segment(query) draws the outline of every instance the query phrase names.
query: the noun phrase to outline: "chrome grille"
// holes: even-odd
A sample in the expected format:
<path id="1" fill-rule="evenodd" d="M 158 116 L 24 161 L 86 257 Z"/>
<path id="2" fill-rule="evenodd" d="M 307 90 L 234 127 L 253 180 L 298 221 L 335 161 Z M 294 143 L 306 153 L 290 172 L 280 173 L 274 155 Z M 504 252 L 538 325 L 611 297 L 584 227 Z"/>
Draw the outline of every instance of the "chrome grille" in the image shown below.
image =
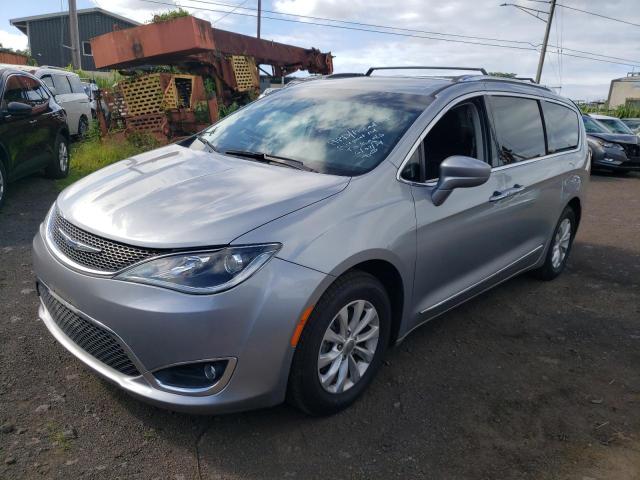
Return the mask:
<path id="1" fill-rule="evenodd" d="M 48 228 L 50 237 L 59 251 L 75 263 L 88 268 L 104 272 L 116 272 L 122 269 L 163 252 L 162 250 L 142 248 L 128 245 L 101 237 L 82 230 L 64 219 L 57 209 L 52 213 Z M 97 253 L 78 250 L 71 247 L 63 236 L 62 232 L 73 239 L 99 249 Z"/>
<path id="2" fill-rule="evenodd" d="M 141 374 L 127 355 L 114 335 L 110 332 L 79 316 L 60 302 L 51 294 L 46 286 L 39 284 L 38 289 L 42 300 L 53 320 L 64 333 L 68 337 L 81 348 L 98 360 L 112 368 L 128 376 L 137 376 Z"/>

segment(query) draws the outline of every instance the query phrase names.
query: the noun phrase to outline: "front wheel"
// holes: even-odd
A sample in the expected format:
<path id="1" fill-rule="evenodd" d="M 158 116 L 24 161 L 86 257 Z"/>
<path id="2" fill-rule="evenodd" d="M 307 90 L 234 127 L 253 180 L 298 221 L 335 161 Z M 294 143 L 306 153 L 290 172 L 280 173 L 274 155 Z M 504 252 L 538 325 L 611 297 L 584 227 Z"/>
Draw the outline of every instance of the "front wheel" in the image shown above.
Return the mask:
<path id="1" fill-rule="evenodd" d="M 551 280 L 555 278 L 564 270 L 573 242 L 577 228 L 577 222 L 574 210 L 570 207 L 566 207 L 561 215 L 554 231 L 548 251 L 543 266 L 533 271 L 534 276 L 542 280 Z"/>
<path id="2" fill-rule="evenodd" d="M 84 115 L 80 117 L 78 127 L 77 135 L 79 139 L 83 139 L 86 137 L 89 127 L 88 119 L 87 119 Z"/>
<path id="3" fill-rule="evenodd" d="M 288 402 L 307 413 L 313 415 L 332 414 L 345 408 L 355 401 L 366 388 L 379 368 L 389 339 L 391 316 L 390 302 L 386 290 L 376 278 L 365 272 L 353 271 L 338 279 L 324 294 L 314 309 L 301 336 L 295 352 L 288 385 Z"/>
<path id="4" fill-rule="evenodd" d="M 67 177 L 69 172 L 69 156 L 68 143 L 65 137 L 58 133 L 54 146 L 54 157 L 46 169 L 46 175 L 50 178 L 59 179 Z"/>

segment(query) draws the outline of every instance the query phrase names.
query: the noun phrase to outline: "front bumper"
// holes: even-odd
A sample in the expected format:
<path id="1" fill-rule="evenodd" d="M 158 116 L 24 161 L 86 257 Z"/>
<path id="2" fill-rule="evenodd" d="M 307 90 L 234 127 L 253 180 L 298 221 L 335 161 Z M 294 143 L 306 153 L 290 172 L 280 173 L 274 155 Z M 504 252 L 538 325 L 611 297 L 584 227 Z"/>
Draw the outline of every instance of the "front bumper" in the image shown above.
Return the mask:
<path id="1" fill-rule="evenodd" d="M 189 295 L 167 289 L 92 276 L 75 271 L 60 263 L 46 247 L 42 234 L 38 232 L 33 241 L 34 270 L 40 282 L 47 287 L 58 300 L 84 319 L 114 334 L 140 372 L 137 376 L 125 375 L 103 363 L 79 346 L 54 321 L 44 302 L 40 305 L 39 316 L 55 338 L 69 351 L 103 377 L 137 397 L 156 405 L 174 410 L 198 413 L 219 413 L 271 406 L 283 402 L 293 350 L 289 342 L 301 314 L 315 299 L 329 278 L 325 274 L 276 258 L 242 284 L 230 290 L 212 295 Z M 168 388 L 156 382 L 153 372 L 173 365 L 221 358 L 230 359 L 227 369 L 211 395 Z"/>
<path id="2" fill-rule="evenodd" d="M 594 169 L 604 169 L 614 171 L 625 171 L 640 170 L 640 158 L 629 158 L 623 150 L 602 147 L 593 150 L 592 167 Z"/>

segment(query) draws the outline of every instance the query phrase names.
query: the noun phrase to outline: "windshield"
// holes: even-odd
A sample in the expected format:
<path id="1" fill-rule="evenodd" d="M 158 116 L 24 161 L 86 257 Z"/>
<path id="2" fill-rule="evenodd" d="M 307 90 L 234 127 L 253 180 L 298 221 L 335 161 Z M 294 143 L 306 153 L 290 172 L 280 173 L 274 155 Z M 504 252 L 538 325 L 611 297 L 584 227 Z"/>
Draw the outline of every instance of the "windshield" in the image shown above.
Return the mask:
<path id="1" fill-rule="evenodd" d="M 611 132 L 592 118 L 587 116 L 583 116 L 584 123 L 586 132 L 589 133 L 611 133 Z"/>
<path id="2" fill-rule="evenodd" d="M 232 150 L 261 153 L 301 161 L 305 166 L 322 173 L 350 176 L 362 174 L 374 168 L 388 155 L 404 133 L 431 101 L 429 96 L 328 88 L 293 87 L 270 95 L 249 105 L 206 130 L 201 136 L 221 153 Z"/>
<path id="3" fill-rule="evenodd" d="M 621 120 L 617 119 L 598 119 L 599 122 L 605 125 L 611 132 L 621 134 L 634 134 Z"/>

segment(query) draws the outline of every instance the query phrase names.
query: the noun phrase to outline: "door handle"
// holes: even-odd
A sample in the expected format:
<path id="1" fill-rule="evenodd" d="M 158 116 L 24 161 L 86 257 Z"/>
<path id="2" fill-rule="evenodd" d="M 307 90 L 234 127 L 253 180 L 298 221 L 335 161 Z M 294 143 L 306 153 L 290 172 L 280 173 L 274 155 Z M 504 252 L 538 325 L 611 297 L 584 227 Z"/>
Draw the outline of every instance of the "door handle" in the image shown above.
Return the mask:
<path id="1" fill-rule="evenodd" d="M 489 201 L 493 202 L 498 201 L 504 199 L 521 192 L 525 190 L 524 186 L 517 184 L 516 183 L 513 187 L 502 191 L 495 191 L 491 197 L 490 197 Z"/>

